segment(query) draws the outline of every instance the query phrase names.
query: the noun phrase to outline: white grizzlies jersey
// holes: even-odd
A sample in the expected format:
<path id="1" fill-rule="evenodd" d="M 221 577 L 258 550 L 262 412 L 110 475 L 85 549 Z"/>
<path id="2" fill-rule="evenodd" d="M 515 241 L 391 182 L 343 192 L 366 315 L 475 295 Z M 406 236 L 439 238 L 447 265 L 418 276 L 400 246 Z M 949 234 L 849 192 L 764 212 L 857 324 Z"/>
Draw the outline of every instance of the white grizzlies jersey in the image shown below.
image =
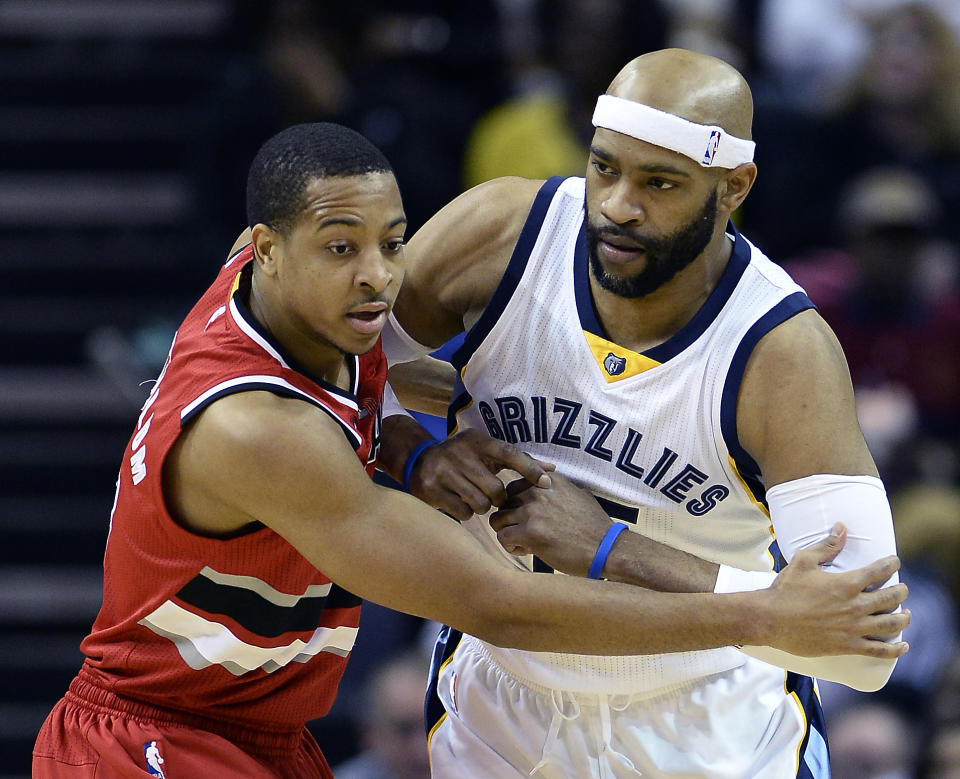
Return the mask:
<path id="1" fill-rule="evenodd" d="M 778 324 L 813 305 L 802 289 L 731 226 L 732 256 L 715 290 L 689 323 L 667 341 L 641 354 L 607 340 L 592 303 L 584 225 L 584 179 L 552 179 L 545 183 L 535 201 L 503 278 L 488 306 L 451 360 L 461 373 L 450 412 L 451 426 L 479 428 L 557 466 L 559 472 L 593 491 L 610 516 L 645 536 L 709 560 L 751 570 L 771 570 L 775 561 L 770 551 L 773 535 L 757 465 L 738 444 L 735 414 L 738 391 L 749 355 L 760 338 Z M 593 692 L 656 693 L 743 664 L 743 654 L 733 648 L 659 655 L 611 658 L 488 648 L 495 660 L 520 679 L 536 685 Z M 485 520 L 476 518 L 466 525 L 491 549 L 506 556 Z M 527 567 L 547 568 L 539 561 L 528 557 Z"/>

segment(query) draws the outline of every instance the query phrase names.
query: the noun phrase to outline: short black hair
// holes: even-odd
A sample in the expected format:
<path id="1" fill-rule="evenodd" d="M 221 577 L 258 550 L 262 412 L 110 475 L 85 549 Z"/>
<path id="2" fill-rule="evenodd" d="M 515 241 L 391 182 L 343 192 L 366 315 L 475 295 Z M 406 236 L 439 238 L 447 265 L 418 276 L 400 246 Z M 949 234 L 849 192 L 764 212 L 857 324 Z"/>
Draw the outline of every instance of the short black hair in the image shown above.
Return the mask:
<path id="1" fill-rule="evenodd" d="M 305 206 L 305 190 L 308 183 L 317 178 L 342 177 L 385 172 L 394 173 L 384 154 L 366 138 L 354 130 L 337 124 L 324 122 L 294 125 L 281 131 L 266 141 L 255 156 L 248 173 L 246 196 L 247 219 L 250 226 L 261 223 L 281 232 L 288 231 Z"/>

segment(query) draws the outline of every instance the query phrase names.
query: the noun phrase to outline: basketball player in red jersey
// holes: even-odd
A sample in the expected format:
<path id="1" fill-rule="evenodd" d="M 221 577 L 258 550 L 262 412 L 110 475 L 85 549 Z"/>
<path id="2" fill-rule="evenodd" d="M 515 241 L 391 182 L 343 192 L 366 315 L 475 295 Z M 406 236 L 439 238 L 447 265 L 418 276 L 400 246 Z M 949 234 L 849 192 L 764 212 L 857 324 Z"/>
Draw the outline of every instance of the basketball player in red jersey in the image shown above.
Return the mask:
<path id="1" fill-rule="evenodd" d="M 330 777 L 330 769 L 304 723 L 328 712 L 357 632 L 361 598 L 449 624 L 504 646 L 602 654 L 660 652 L 738 644 L 769 644 L 800 654 L 846 653 L 897 656 L 907 647 L 866 638 L 896 635 L 909 618 L 887 613 L 907 596 L 903 586 L 865 593 L 897 570 L 895 556 L 852 573 L 832 576 L 817 569 L 844 545 L 843 531 L 797 558 L 774 588 L 730 595 L 653 593 L 625 585 L 521 572 L 488 556 L 463 528 L 406 493 L 380 487 L 369 478 L 378 460 L 386 368 L 379 337 L 403 278 L 404 211 L 394 174 L 380 152 L 354 131 L 331 124 L 297 125 L 271 138 L 254 159 L 248 181 L 249 240 L 241 241 L 176 333 L 165 367 L 151 391 L 122 460 L 104 563 L 104 600 L 92 631 L 83 641 L 84 665 L 41 729 L 34 751 L 35 777 Z M 490 477 L 505 466 L 544 488 L 550 485 L 549 468 L 502 442 L 476 440 Z M 392 416 L 384 441 L 430 440 L 407 416 Z M 400 480 L 412 470 L 385 446 L 379 464 Z"/>

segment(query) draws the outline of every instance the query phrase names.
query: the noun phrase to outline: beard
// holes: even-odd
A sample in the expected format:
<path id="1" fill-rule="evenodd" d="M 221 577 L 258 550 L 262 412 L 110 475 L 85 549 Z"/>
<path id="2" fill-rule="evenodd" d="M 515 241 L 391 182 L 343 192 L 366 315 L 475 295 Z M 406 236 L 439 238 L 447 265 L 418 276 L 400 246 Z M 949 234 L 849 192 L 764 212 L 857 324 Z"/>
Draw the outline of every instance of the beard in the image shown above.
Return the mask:
<path id="1" fill-rule="evenodd" d="M 709 243 L 712 237 L 716 221 L 717 194 L 714 190 L 707 199 L 699 213 L 688 223 L 667 236 L 642 236 L 615 225 L 597 227 L 590 221 L 588 212 L 586 222 L 586 235 L 591 273 L 602 288 L 620 297 L 629 298 L 639 298 L 648 295 L 665 284 L 696 259 Z M 645 252 L 647 262 L 645 268 L 637 274 L 624 277 L 609 273 L 600 262 L 598 251 L 599 240 L 614 236 L 624 237 L 640 245 Z"/>

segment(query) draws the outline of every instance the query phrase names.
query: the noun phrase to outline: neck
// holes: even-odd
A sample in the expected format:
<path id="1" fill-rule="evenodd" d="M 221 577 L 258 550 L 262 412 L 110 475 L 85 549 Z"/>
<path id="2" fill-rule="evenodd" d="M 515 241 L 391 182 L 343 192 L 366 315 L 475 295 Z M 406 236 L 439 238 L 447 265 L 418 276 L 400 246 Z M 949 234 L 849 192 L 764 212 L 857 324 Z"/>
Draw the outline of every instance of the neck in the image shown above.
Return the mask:
<path id="1" fill-rule="evenodd" d="M 284 357 L 312 375 L 343 389 L 349 389 L 349 371 L 344 352 L 332 344 L 322 344 L 306 335 L 281 314 L 283 308 L 275 303 L 271 290 L 258 283 L 258 274 L 254 273 L 251 282 L 249 298 L 250 311 L 259 324 L 280 348 Z"/>
<path id="2" fill-rule="evenodd" d="M 590 274 L 590 285 L 599 320 L 613 342 L 637 352 L 642 352 L 664 342 L 681 330 L 695 315 L 716 287 L 732 254 L 732 242 L 723 233 L 715 237 L 699 257 L 654 292 L 639 298 L 625 298 L 603 289 Z"/>

